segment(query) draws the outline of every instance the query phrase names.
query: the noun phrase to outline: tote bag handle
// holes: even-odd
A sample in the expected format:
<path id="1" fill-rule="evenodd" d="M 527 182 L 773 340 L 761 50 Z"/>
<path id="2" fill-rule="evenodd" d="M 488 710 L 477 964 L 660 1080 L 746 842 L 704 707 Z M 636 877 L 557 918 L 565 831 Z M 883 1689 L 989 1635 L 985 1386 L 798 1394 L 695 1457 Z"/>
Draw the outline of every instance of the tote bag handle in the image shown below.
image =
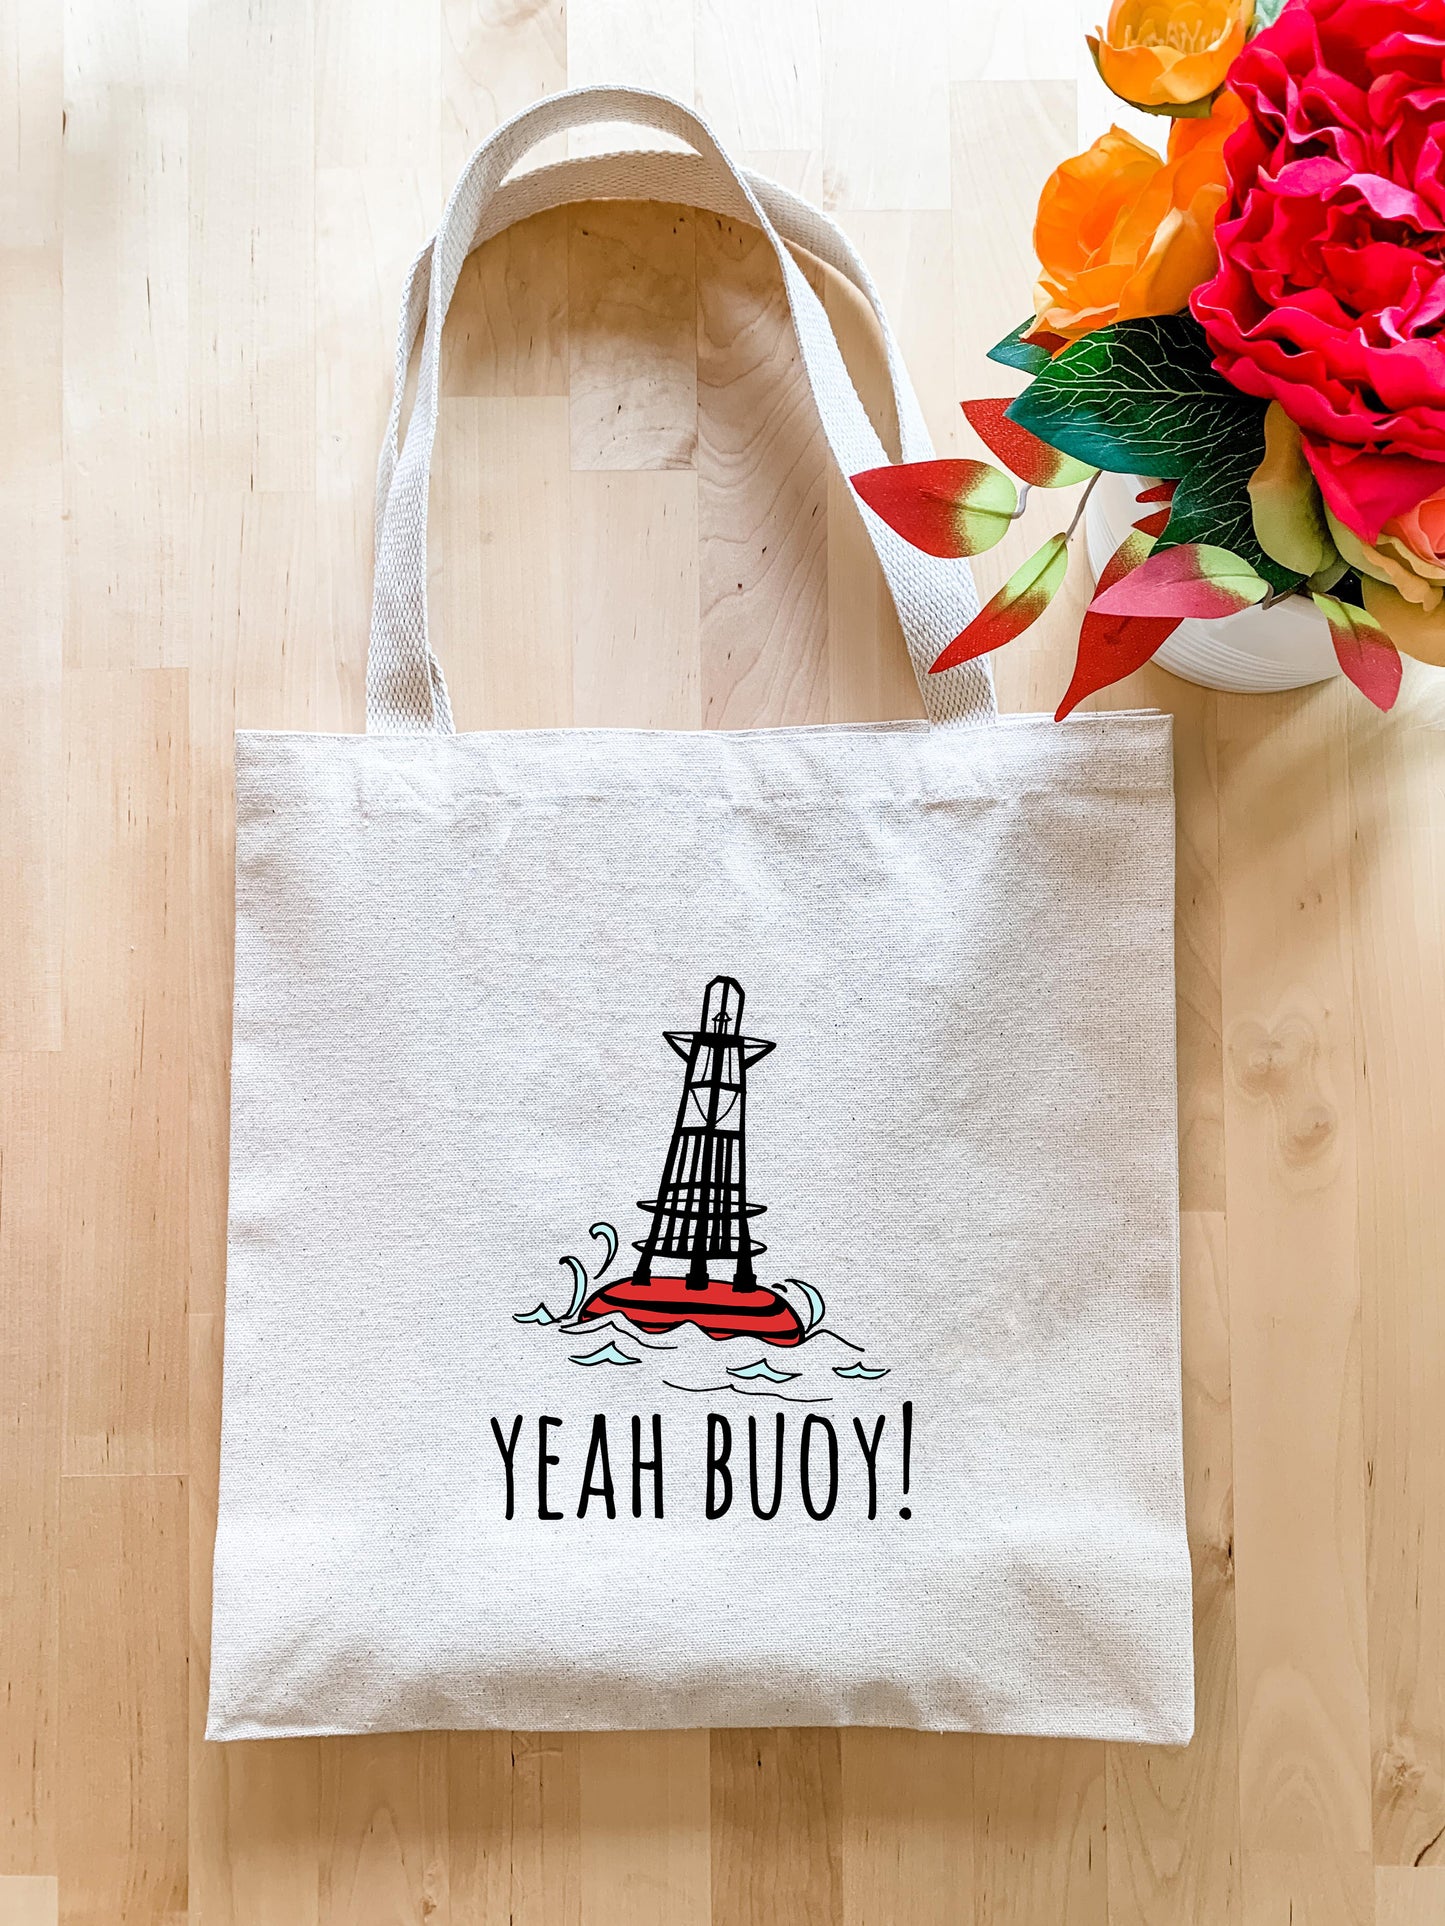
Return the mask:
<path id="1" fill-rule="evenodd" d="M 760 228 L 779 261 L 804 369 L 834 458 L 845 475 L 889 461 L 855 391 L 824 308 L 784 243 L 789 240 L 835 268 L 859 289 L 877 317 L 885 345 L 904 461 L 930 459 L 934 449 L 875 287 L 850 242 L 827 217 L 777 185 L 737 168 L 698 115 L 665 95 L 595 86 L 553 96 L 513 117 L 477 149 L 453 189 L 435 235 L 413 262 L 402 303 L 392 407 L 378 469 L 375 578 L 367 683 L 367 729 L 373 733 L 453 733 L 446 683 L 428 638 L 426 539 L 430 464 L 438 416 L 441 330 L 463 263 L 471 251 L 512 223 L 554 206 L 589 199 L 660 199 L 703 207 Z M 991 676 L 983 659 L 933 677 L 929 665 L 979 608 L 968 564 L 923 556 L 859 502 L 858 506 L 891 591 L 931 723 L 987 723 L 997 716 Z M 690 143 L 695 153 L 623 152 L 561 163 L 507 181 L 512 169 L 532 146 L 566 129 L 610 121 L 646 126 Z M 398 441 L 408 367 L 423 321 L 425 328 L 416 392 L 404 443 Z"/>

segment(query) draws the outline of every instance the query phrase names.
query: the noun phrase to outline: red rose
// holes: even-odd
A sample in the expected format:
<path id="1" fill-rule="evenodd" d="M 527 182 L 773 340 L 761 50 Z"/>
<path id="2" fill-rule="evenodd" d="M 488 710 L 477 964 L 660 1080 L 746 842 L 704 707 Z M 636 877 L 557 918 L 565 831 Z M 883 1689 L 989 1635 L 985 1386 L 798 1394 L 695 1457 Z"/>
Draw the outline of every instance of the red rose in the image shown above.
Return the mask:
<path id="1" fill-rule="evenodd" d="M 1223 149 L 1230 191 L 1216 227 L 1221 266 L 1190 300 L 1215 352 L 1215 366 L 1236 388 L 1278 402 L 1303 430 L 1305 451 L 1326 501 L 1339 520 L 1373 543 L 1384 523 L 1445 486 L 1445 72 L 1445 0 L 1290 0 L 1276 22 L 1253 39 L 1233 65 L 1228 84 L 1244 100 L 1249 116 Z"/>

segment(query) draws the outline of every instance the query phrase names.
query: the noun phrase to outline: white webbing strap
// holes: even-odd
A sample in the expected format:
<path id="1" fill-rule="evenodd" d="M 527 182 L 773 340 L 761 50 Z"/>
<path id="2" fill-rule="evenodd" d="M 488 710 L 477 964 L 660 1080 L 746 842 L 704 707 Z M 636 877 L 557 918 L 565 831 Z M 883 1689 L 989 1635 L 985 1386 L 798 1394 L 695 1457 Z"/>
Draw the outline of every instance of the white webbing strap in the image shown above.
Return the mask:
<path id="1" fill-rule="evenodd" d="M 934 450 L 876 289 L 850 242 L 828 218 L 778 185 L 737 169 L 693 111 L 663 96 L 612 88 L 590 88 L 552 97 L 514 117 L 477 150 L 454 188 L 435 237 L 413 262 L 401 310 L 393 403 L 378 470 L 375 591 L 368 675 L 368 729 L 377 732 L 450 732 L 453 726 L 444 678 L 427 640 L 426 527 L 430 458 L 437 423 L 441 328 L 462 266 L 470 251 L 512 223 L 548 208 L 590 198 L 664 200 L 702 207 L 756 225 L 771 242 L 780 265 L 802 359 L 832 452 L 845 475 L 889 460 L 853 388 L 826 313 L 785 244 L 799 245 L 846 276 L 868 300 L 883 333 L 904 461 L 929 459 Z M 912 548 L 858 504 L 894 599 L 930 719 L 936 723 L 988 721 L 996 714 L 991 677 L 983 660 L 932 678 L 928 666 L 979 607 L 967 563 L 935 560 Z M 625 152 L 560 163 L 509 181 L 505 177 L 532 145 L 567 128 L 608 120 L 648 126 L 691 142 L 697 153 Z M 408 364 L 424 321 L 425 333 L 415 399 L 404 446 L 398 438 Z"/>

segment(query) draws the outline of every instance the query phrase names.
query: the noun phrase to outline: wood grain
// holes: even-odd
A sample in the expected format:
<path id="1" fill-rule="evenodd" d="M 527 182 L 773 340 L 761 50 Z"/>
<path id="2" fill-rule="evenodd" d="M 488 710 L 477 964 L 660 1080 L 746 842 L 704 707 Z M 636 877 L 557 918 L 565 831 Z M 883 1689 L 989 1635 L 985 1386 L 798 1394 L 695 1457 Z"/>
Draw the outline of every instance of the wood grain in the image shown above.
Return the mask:
<path id="1" fill-rule="evenodd" d="M 402 274 L 471 145 L 515 109 L 564 84 L 618 77 L 693 98 L 745 159 L 830 205 L 861 247 L 892 311 L 941 450 L 977 453 L 956 401 L 1011 386 L 983 350 L 1027 310 L 1037 187 L 1075 142 L 1073 6 L 791 0 L 209 0 L 0 1 L 0 357 L 8 398 L 0 515 L 0 1535 L 0 1926 L 378 1926 L 401 1919 L 450 1926 L 1423 1926 L 1445 1918 L 1445 1216 L 1441 1185 L 1445 678 L 1411 668 L 1398 714 L 1382 720 L 1334 686 L 1259 701 L 1215 696 L 1149 669 L 1099 701 L 1173 713 L 1179 807 L 1178 946 L 1186 1455 L 1197 1618 L 1198 1732 L 1184 1751 L 866 1731 L 446 1735 L 208 1747 L 204 1725 L 224 1294 L 234 728 L 361 725 L 374 474 Z M 551 212 L 488 245 L 464 270 L 447 341 L 432 525 L 432 603 L 461 726 L 727 726 L 917 715 L 920 699 L 866 537 L 809 412 L 775 268 L 749 230 L 683 208 Z M 1083 579 L 997 665 L 1005 707 L 1052 709 L 1067 680 Z M 809 265 L 884 441 L 892 440 L 876 338 L 857 296 Z M 1040 499 L 977 573 L 986 593 L 1051 529 L 1068 498 Z"/>
<path id="2" fill-rule="evenodd" d="M 1231 1386 L 1234 1437 L 1240 1774 L 1246 1903 L 1255 1874 L 1276 1905 L 1296 1890 L 1311 1904 L 1324 1867 L 1351 1904 L 1363 1905 L 1370 1888 L 1371 1816 L 1365 1602 L 1364 1466 L 1360 1377 L 1360 1297 L 1357 1243 L 1358 1149 L 1354 1126 L 1354 986 L 1349 874 L 1350 827 L 1343 690 L 1332 686 L 1301 698 L 1220 701 L 1221 870 L 1225 1031 L 1225 1159 L 1233 1344 Z"/>

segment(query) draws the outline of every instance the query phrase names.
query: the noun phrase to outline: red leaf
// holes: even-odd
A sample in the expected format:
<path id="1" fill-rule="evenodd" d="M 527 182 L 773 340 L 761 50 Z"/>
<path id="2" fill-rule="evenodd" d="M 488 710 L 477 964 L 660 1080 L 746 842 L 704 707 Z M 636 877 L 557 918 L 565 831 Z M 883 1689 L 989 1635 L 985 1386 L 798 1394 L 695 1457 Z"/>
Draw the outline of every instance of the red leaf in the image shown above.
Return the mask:
<path id="1" fill-rule="evenodd" d="M 1212 544 L 1186 543 L 1150 554 L 1147 559 L 1111 587 L 1098 590 L 1089 608 L 1105 614 L 1214 619 L 1230 616 L 1266 597 L 1269 585 L 1239 557 Z"/>
<path id="2" fill-rule="evenodd" d="M 1132 525 L 1144 534 L 1156 538 L 1164 532 L 1173 510 L 1166 507 L 1140 519 Z"/>
<path id="3" fill-rule="evenodd" d="M 1167 503 L 1171 501 L 1178 485 L 1177 481 L 1163 481 L 1140 492 L 1136 495 L 1137 504 L 1144 505 L 1160 502 Z"/>
<path id="4" fill-rule="evenodd" d="M 1087 479 L 1095 470 L 1065 454 L 1008 417 L 1004 411 L 1012 405 L 1010 397 L 995 397 L 962 402 L 962 409 L 971 426 L 994 455 L 1019 479 L 1029 485 L 1042 487 L 1065 486 Z"/>
<path id="5" fill-rule="evenodd" d="M 1095 586 L 1095 595 L 1103 593 L 1144 561 L 1153 550 L 1155 539 L 1144 531 L 1130 532 L 1118 546 L 1100 573 Z"/>
<path id="6" fill-rule="evenodd" d="M 1385 712 L 1393 707 L 1401 687 L 1403 668 L 1397 648 L 1373 616 L 1366 611 L 1344 603 L 1327 594 L 1315 593 L 1312 599 L 1326 617 L 1337 659 L 1344 674 L 1377 707 Z"/>
<path id="7" fill-rule="evenodd" d="M 940 673 L 1003 646 L 1030 626 L 1042 614 L 1065 577 L 1068 561 L 1068 535 L 1058 532 L 1024 562 L 931 665 L 930 673 Z"/>
<path id="8" fill-rule="evenodd" d="M 1083 619 L 1073 677 L 1056 713 L 1056 720 L 1064 720 L 1084 698 L 1132 673 L 1148 661 L 1179 624 L 1181 618 L 1170 616 L 1116 616 L 1090 611 Z M 1141 563 L 1153 549 L 1153 536 L 1140 531 L 1126 537 L 1100 574 L 1096 592 L 1104 592 Z"/>
<path id="9" fill-rule="evenodd" d="M 920 462 L 893 464 L 854 474 L 851 481 L 860 498 L 899 535 L 931 556 L 950 558 L 977 555 L 995 544 L 1007 530 L 1017 505 L 1017 491 L 1008 477 L 988 463 L 962 459 L 940 459 Z"/>
<path id="10" fill-rule="evenodd" d="M 1384 712 L 1390 710 L 1397 699 L 1402 680 L 1403 666 L 1395 645 L 1387 640 L 1379 641 L 1362 639 L 1357 636 L 1346 646 L 1336 636 L 1335 649 L 1342 671 L 1373 704 Z"/>

